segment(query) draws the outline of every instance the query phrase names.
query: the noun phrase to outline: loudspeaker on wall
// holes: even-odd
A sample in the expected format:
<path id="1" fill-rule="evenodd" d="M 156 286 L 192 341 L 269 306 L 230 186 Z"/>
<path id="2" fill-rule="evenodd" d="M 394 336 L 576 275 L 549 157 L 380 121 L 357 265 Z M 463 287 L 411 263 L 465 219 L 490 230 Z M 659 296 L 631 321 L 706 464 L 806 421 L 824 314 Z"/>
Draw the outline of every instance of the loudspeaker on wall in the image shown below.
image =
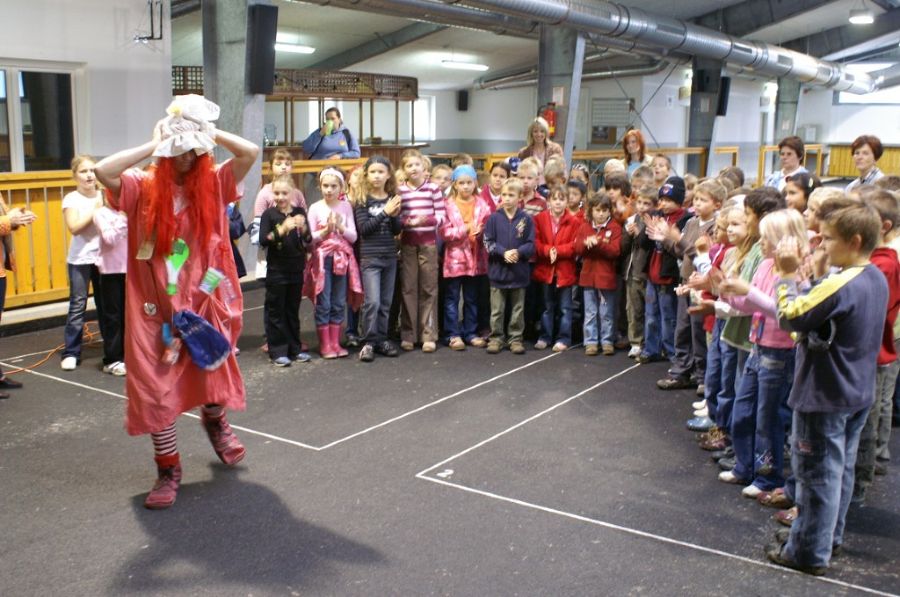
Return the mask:
<path id="1" fill-rule="evenodd" d="M 272 94 L 274 86 L 275 66 L 275 51 L 274 46 L 276 39 L 278 15 L 278 6 L 256 4 L 248 6 L 247 63 L 247 85 L 249 93 L 256 94 Z"/>
<path id="2" fill-rule="evenodd" d="M 458 111 L 463 111 L 463 112 L 468 110 L 469 96 L 469 92 L 466 90 L 460 90 L 457 94 L 457 107 Z"/>
<path id="3" fill-rule="evenodd" d="M 726 116 L 730 90 L 731 77 L 721 77 L 720 82 L 718 99 L 716 111 L 716 116 Z"/>

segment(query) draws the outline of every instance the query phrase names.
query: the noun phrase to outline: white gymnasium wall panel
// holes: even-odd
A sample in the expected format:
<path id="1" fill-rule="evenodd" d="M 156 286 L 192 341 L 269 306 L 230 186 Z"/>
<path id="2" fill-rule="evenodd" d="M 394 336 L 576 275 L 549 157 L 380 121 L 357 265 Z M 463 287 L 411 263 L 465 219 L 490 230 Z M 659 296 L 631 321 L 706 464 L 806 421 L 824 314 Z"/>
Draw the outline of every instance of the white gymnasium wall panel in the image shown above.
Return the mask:
<path id="1" fill-rule="evenodd" d="M 28 2 L 4 2 L 0 22 L 0 38 L 3 42 L 1 63 L 30 68 L 46 68 L 61 65 L 74 70 L 73 86 L 76 108 L 76 151 L 102 156 L 125 147 L 137 145 L 149 139 L 154 123 L 165 115 L 164 111 L 171 99 L 171 62 L 169 41 L 171 34 L 168 16 L 164 17 L 162 41 L 137 44 L 132 40 L 137 33 L 149 33 L 146 3 L 132 0 L 82 0 L 75 2 L 60 0 L 32 0 Z M 40 42 L 36 44 L 34 32 L 38 23 L 41 31 Z M 75 26 L 76 22 L 89 26 Z"/>

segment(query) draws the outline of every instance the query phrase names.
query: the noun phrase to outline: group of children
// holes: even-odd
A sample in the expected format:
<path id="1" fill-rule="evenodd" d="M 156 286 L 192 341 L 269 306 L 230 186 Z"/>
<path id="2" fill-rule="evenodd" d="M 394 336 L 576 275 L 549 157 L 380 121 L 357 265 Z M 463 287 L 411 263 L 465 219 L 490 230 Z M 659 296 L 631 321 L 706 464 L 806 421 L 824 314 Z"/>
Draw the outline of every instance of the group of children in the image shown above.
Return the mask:
<path id="1" fill-rule="evenodd" d="M 788 177 L 784 189 L 744 187 L 743 172 L 733 166 L 708 179 L 672 176 L 669 159 L 662 155 L 630 169 L 611 160 L 600 191 L 592 190 L 586 167 L 577 163 L 570 171 L 557 157 L 543 165 L 534 158 L 493 164 L 482 188 L 468 155 L 431 169 L 426 156 L 409 149 L 396 173 L 387 158 L 373 156 L 344 183 L 343 174 L 330 168 L 319 176 L 324 201 L 313 205 L 307 218 L 285 198 L 276 219 L 294 217 L 296 223 L 260 242 L 274 259 L 272 243 L 292 233 L 298 257 L 291 267 L 302 267 L 303 247 L 312 255 L 304 284 L 315 303 L 322 356 L 344 356 L 338 335 L 350 286 L 361 278 L 360 360 L 371 361 L 376 353 L 396 357 L 391 307 L 399 302 L 399 349 L 433 352 L 441 340 L 456 351 L 470 346 L 522 354 L 529 329 L 536 349 L 565 351 L 581 339 L 587 356 L 624 349 L 640 363 L 669 359 L 668 375 L 656 383 L 661 390 L 696 388 L 701 398 L 687 427 L 700 433 L 700 447 L 713 453 L 721 468 L 720 481 L 743 485 L 742 495 L 781 509 L 776 519 L 792 527 L 766 550 L 771 561 L 821 575 L 842 544 L 845 515 L 851 499 L 859 503 L 887 460 L 892 398 L 899 367 L 893 329 L 900 302 L 900 267 L 895 250 L 900 214 L 897 177 L 885 177 L 876 186 L 857 186 L 850 195 L 822 186 L 806 171 Z M 270 301 L 267 281 L 267 318 L 291 326 L 288 356 L 300 347 L 296 319 L 276 312 L 283 307 L 295 314 L 298 302 Z M 292 189 L 289 176 L 272 183 L 286 197 Z M 280 343 L 266 325 L 271 355 Z M 884 313 L 884 325 L 872 326 L 873 313 Z M 785 450 L 791 454 L 791 468 L 785 466 Z"/>

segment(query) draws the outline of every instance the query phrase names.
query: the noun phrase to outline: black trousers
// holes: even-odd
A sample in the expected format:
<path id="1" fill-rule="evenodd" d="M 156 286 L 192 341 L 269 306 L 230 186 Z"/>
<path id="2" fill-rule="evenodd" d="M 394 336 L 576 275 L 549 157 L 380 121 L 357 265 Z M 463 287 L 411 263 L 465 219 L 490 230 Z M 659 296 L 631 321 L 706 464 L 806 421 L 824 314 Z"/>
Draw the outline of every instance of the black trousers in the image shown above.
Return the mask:
<path id="1" fill-rule="evenodd" d="M 124 361 L 125 309 L 125 296 L 126 274 L 101 274 L 99 292 L 102 297 L 103 310 L 98 314 L 103 340 L 103 362 L 105 366 L 118 361 Z"/>
<path id="2" fill-rule="evenodd" d="M 299 311 L 302 293 L 302 282 L 298 282 L 270 283 L 271 276 L 268 276 L 266 284 L 265 307 L 266 318 L 265 329 L 269 355 L 271 359 L 287 356 L 292 357 L 300 353 L 300 328 Z"/>

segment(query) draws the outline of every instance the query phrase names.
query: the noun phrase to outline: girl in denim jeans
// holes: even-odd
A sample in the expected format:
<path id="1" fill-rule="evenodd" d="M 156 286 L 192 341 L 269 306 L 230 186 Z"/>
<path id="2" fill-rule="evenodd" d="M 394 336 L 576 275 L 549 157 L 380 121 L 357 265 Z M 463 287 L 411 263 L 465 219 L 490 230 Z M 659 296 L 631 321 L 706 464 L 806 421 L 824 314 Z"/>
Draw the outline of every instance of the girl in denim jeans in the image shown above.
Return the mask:
<path id="1" fill-rule="evenodd" d="M 736 463 L 734 469 L 720 474 L 719 479 L 725 482 L 747 484 L 741 494 L 754 499 L 764 491 L 771 491 L 784 485 L 783 466 L 783 447 L 788 420 L 783 406 L 791 390 L 794 368 L 794 342 L 789 333 L 780 329 L 776 319 L 775 287 L 778 277 L 774 264 L 774 250 L 780 238 L 794 238 L 800 247 L 807 247 L 806 228 L 802 217 L 796 210 L 784 209 L 767 214 L 760 222 L 760 235 L 764 259 L 757 269 L 750 284 L 738 278 L 727 279 L 719 288 L 728 304 L 745 313 L 752 313 L 750 340 L 753 345 L 734 404 L 732 424 L 732 438 Z"/>

